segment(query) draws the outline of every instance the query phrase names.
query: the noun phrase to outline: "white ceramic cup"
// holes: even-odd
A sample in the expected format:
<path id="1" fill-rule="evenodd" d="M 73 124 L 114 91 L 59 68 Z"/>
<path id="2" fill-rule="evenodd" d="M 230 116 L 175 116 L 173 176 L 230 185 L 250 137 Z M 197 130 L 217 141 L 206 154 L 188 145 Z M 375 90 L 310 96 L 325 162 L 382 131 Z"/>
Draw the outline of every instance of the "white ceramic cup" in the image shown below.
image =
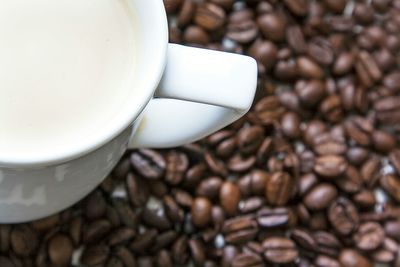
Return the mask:
<path id="1" fill-rule="evenodd" d="M 168 29 L 167 20 L 162 0 L 130 0 L 129 4 L 134 9 L 138 19 L 140 39 L 137 87 L 128 106 L 121 107 L 121 116 L 117 116 L 107 131 L 98 132 L 91 142 L 72 147 L 67 151 L 60 152 L 41 158 L 27 158 L 23 156 L 15 158 L 0 157 L 0 223 L 11 223 L 27 221 L 44 217 L 60 211 L 81 199 L 96 187 L 111 171 L 128 148 L 150 147 L 154 148 L 173 147 L 197 140 L 233 122 L 245 114 L 251 106 L 255 92 L 257 80 L 257 68 L 254 60 L 245 56 L 168 44 Z"/>

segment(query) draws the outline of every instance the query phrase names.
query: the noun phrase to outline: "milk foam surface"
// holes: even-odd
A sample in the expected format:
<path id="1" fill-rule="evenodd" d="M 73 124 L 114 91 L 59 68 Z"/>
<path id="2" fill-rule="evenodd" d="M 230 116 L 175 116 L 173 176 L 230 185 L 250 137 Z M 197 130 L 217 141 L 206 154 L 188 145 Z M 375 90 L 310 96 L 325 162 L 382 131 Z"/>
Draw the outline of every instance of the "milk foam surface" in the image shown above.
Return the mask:
<path id="1" fill-rule="evenodd" d="M 0 2 L 0 154 L 20 155 L 38 155 L 45 150 L 50 150 L 55 147 L 73 145 L 76 140 L 90 139 L 94 132 L 104 130 L 123 104 L 126 105 L 127 97 L 131 95 L 134 89 L 135 47 L 135 26 L 134 17 L 127 5 L 127 0 L 14 0 Z"/>

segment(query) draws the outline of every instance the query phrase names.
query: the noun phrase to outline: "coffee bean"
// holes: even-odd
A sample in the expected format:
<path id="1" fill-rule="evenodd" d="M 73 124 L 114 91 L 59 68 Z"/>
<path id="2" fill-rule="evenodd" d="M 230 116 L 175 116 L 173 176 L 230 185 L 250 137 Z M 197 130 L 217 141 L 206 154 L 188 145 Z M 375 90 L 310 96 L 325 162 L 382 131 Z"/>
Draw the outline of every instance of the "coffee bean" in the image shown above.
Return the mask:
<path id="1" fill-rule="evenodd" d="M 302 57 L 297 58 L 297 64 L 300 76 L 304 78 L 311 79 L 322 79 L 324 75 L 323 69 L 315 62 L 311 59 L 307 57 L 302 56 Z"/>
<path id="2" fill-rule="evenodd" d="M 324 65 L 322 66 L 327 66 L 331 65 L 334 60 L 334 53 L 331 45 L 329 41 L 321 37 L 316 37 L 312 39 L 311 39 L 308 45 L 308 52 L 309 56 L 319 64 Z"/>
<path id="3" fill-rule="evenodd" d="M 290 214 L 288 209 L 284 208 L 263 208 L 257 212 L 257 221 L 260 227 L 271 228 L 277 227 L 284 226 L 288 224 L 290 219 Z"/>
<path id="4" fill-rule="evenodd" d="M 241 129 L 238 134 L 238 142 L 240 151 L 245 154 L 249 154 L 255 152 L 259 147 L 264 139 L 264 130 L 262 127 L 258 126 L 251 126 L 253 127 L 243 128 Z"/>
<path id="5" fill-rule="evenodd" d="M 206 152 L 205 155 L 205 160 L 208 166 L 215 174 L 219 175 L 226 176 L 228 172 L 225 165 L 222 161 L 218 159 L 210 153 Z"/>
<path id="6" fill-rule="evenodd" d="M 173 267 L 174 266 L 169 252 L 165 250 L 161 250 L 157 255 L 156 260 L 156 266 L 171 267 Z"/>
<path id="7" fill-rule="evenodd" d="M 100 191 L 96 191 L 87 197 L 85 205 L 85 213 L 88 219 L 91 220 L 99 219 L 100 218 L 105 214 L 106 210 L 106 204 L 105 200 Z"/>
<path id="8" fill-rule="evenodd" d="M 344 235 L 348 235 L 354 232 L 358 227 L 360 221 L 359 216 L 357 209 L 351 201 L 343 197 L 340 197 L 331 204 L 328 211 L 328 217 L 330 222 L 333 227 L 339 234 Z"/>
<path id="9" fill-rule="evenodd" d="M 285 38 L 286 21 L 284 17 L 283 16 L 279 14 L 274 13 L 276 14 L 270 13 L 272 14 L 267 14 L 260 16 L 257 20 L 257 22 L 263 35 L 268 39 L 272 40 L 273 41 L 283 41 Z"/>
<path id="10" fill-rule="evenodd" d="M 151 179 L 159 179 L 164 173 L 166 167 L 166 163 L 162 155 L 155 151 L 147 149 L 140 149 L 140 150 L 133 152 L 130 159 L 133 167 L 137 172 L 146 178 Z"/>
<path id="11" fill-rule="evenodd" d="M 202 28 L 200 26 L 192 25 L 187 27 L 183 33 L 183 41 L 186 43 L 190 44 L 205 45 L 210 41 L 210 37 L 208 33 Z"/>
<path id="12" fill-rule="evenodd" d="M 373 266 L 371 262 L 366 258 L 360 254 L 355 250 L 349 249 L 345 249 L 340 253 L 339 260 L 343 267 L 356 267 L 360 266 L 367 267 L 371 267 Z"/>
<path id="13" fill-rule="evenodd" d="M 235 154 L 235 155 L 231 157 L 227 163 L 227 166 L 230 171 L 235 172 L 245 172 L 249 170 L 255 165 L 256 161 L 257 160 L 255 156 L 244 156 L 241 154 Z"/>
<path id="14" fill-rule="evenodd" d="M 228 38 L 239 43 L 245 44 L 250 42 L 254 40 L 258 35 L 258 31 L 259 33 L 258 27 L 255 21 L 248 19 L 249 20 L 244 20 L 239 22 L 231 23 L 228 24 L 228 27 L 226 35 Z"/>
<path id="15" fill-rule="evenodd" d="M 179 27 L 183 27 L 190 23 L 190 22 L 192 19 L 196 10 L 196 5 L 195 1 L 191 0 L 183 0 L 181 8 L 178 15 L 177 23 Z"/>
<path id="16" fill-rule="evenodd" d="M 382 153 L 386 153 L 391 151 L 396 145 L 396 140 L 394 136 L 390 134 L 383 131 L 377 130 L 375 130 L 372 134 L 372 142 L 376 150 Z"/>
<path id="17" fill-rule="evenodd" d="M 323 254 L 328 255 L 332 257 L 337 257 L 342 246 L 340 242 L 336 237 L 336 236 L 331 233 L 324 231 L 318 231 L 314 233 L 313 232 L 313 237 L 317 244 L 317 251 Z"/>
<path id="18" fill-rule="evenodd" d="M 247 253 L 243 253 L 235 256 L 232 263 L 232 267 L 261 267 L 265 266 L 263 260 L 259 255 Z"/>
<path id="19" fill-rule="evenodd" d="M 12 229 L 10 236 L 11 245 L 13 250 L 16 254 L 17 255 L 23 257 L 27 257 L 33 255 L 36 251 L 38 247 L 39 242 L 39 238 L 37 233 L 30 227 L 27 225 L 22 225 L 16 227 Z"/>
<path id="20" fill-rule="evenodd" d="M 118 244 L 124 243 L 132 239 L 136 236 L 136 232 L 134 229 L 126 227 L 122 227 L 113 231 L 109 237 L 108 244 L 111 246 L 120 245 Z"/>
<path id="21" fill-rule="evenodd" d="M 336 13 L 342 13 L 345 7 L 346 7 L 347 1 L 343 0 L 324 0 L 325 5 L 332 11 Z"/>
<path id="22" fill-rule="evenodd" d="M 204 266 L 205 258 L 206 258 L 203 245 L 201 244 L 199 240 L 194 239 L 190 239 L 188 244 L 191 252 L 191 256 L 192 256 L 195 266 Z"/>
<path id="23" fill-rule="evenodd" d="M 165 214 L 158 214 L 156 210 L 152 210 L 148 208 L 145 208 L 142 212 L 141 216 L 142 220 L 143 223 L 149 226 L 155 227 L 157 229 L 161 231 L 164 231 L 169 229 L 172 227 L 171 222 L 170 222 Z"/>
<path id="24" fill-rule="evenodd" d="M 207 198 L 201 197 L 199 197 L 194 200 L 191 210 L 192 220 L 195 226 L 200 227 L 204 227 L 208 225 L 211 220 L 211 212 L 212 204 Z"/>
<path id="25" fill-rule="evenodd" d="M 234 3 L 234 0 L 210 0 L 210 2 L 211 2 L 222 7 L 227 10 L 230 10 L 232 7 Z"/>
<path id="26" fill-rule="evenodd" d="M 361 250 L 366 250 L 368 251 L 373 250 L 379 247 L 382 243 L 384 239 L 385 235 L 383 228 L 377 223 L 373 222 L 369 222 L 367 223 L 361 224 L 357 232 L 354 236 L 354 240 L 356 244 L 357 247 Z"/>
<path id="27" fill-rule="evenodd" d="M 104 219 L 100 219 L 95 221 L 87 226 L 87 228 L 83 235 L 83 242 L 86 243 L 94 243 L 100 241 L 104 236 L 108 234 L 112 227 L 110 222 Z"/>
<path id="28" fill-rule="evenodd" d="M 248 52 L 250 56 L 257 60 L 258 63 L 262 65 L 262 69 L 263 67 L 265 69 L 260 72 L 269 71 L 277 61 L 277 56 L 278 50 L 275 44 L 269 41 L 266 41 L 256 40 L 250 47 Z"/>
<path id="29" fill-rule="evenodd" d="M 382 78 L 382 74 L 374 59 L 368 52 L 364 51 L 360 51 L 357 56 L 357 59 L 355 63 L 355 68 L 358 76 L 360 80 L 364 86 L 369 87 L 371 86 Z"/>
<path id="30" fill-rule="evenodd" d="M 244 243 L 253 239 L 257 234 L 258 230 L 258 226 L 256 221 L 250 216 L 244 216 L 240 217 L 236 217 L 225 221 L 221 231 L 224 235 L 225 241 L 229 244 L 239 244 Z"/>
<path id="31" fill-rule="evenodd" d="M 350 52 L 342 52 L 342 53 L 338 55 L 337 59 L 335 61 L 333 66 L 332 71 L 335 75 L 342 75 L 346 74 L 351 71 L 354 65 L 354 59 L 355 61 L 353 54 Z"/>
<path id="32" fill-rule="evenodd" d="M 332 258 L 323 255 L 320 255 L 314 260 L 314 264 L 318 267 L 341 267 L 340 263 L 336 260 Z"/>
<path id="33" fill-rule="evenodd" d="M 288 137 L 294 139 L 300 137 L 301 133 L 300 125 L 301 121 L 299 116 L 296 113 L 292 112 L 288 112 L 283 115 L 281 123 L 283 133 Z"/>
<path id="34" fill-rule="evenodd" d="M 346 155 L 347 159 L 351 164 L 358 165 L 362 164 L 368 157 L 369 156 L 369 152 L 367 149 L 360 147 L 352 147 L 347 150 Z"/>
<path id="35" fill-rule="evenodd" d="M 217 5 L 210 3 L 205 3 L 207 4 L 200 5 L 197 9 L 194 18 L 195 23 L 200 26 L 207 30 L 212 31 L 214 31 L 220 28 L 224 25 L 226 19 L 226 15 L 224 10 L 220 7 Z"/>
<path id="36" fill-rule="evenodd" d="M 105 263 L 108 257 L 109 252 L 109 248 L 107 246 L 103 245 L 92 245 L 94 246 L 89 246 L 85 248 L 83 252 L 81 257 L 81 261 L 84 265 L 91 266 L 95 266 L 100 265 Z"/>
<path id="37" fill-rule="evenodd" d="M 223 183 L 220 189 L 219 196 L 221 206 L 224 210 L 226 214 L 231 216 L 236 214 L 236 213 L 238 209 L 238 205 L 240 201 L 240 196 L 241 198 L 239 187 L 235 184 L 231 182 L 227 182 Z"/>
<path id="38" fill-rule="evenodd" d="M 371 141 L 371 135 L 374 129 L 372 124 L 368 121 L 367 120 L 360 117 L 356 117 L 346 121 L 344 125 L 346 132 L 346 134 L 358 144 L 363 146 L 367 146 L 370 145 Z"/>
<path id="39" fill-rule="evenodd" d="M 149 197 L 149 190 L 147 184 L 145 184 L 144 180 L 130 173 L 130 174 L 127 175 L 126 180 L 126 185 L 129 197 L 132 205 L 135 206 L 139 206 L 144 205 L 147 201 Z"/>
<path id="40" fill-rule="evenodd" d="M 341 175 L 345 172 L 347 168 L 347 164 L 346 160 L 342 157 L 337 155 L 327 155 L 325 156 L 321 156 L 317 158 L 315 163 L 314 170 L 317 174 L 324 177 L 328 179 L 331 179 L 337 177 Z"/>
<path id="41" fill-rule="evenodd" d="M 382 187 L 395 201 L 400 202 L 400 179 L 397 177 L 393 175 L 385 175 L 380 178 L 380 184 Z"/>
<path id="42" fill-rule="evenodd" d="M 291 234 L 290 237 L 301 247 L 307 250 L 309 250 L 313 251 L 317 249 L 317 243 L 312 235 L 308 232 L 304 230 L 300 229 L 294 229 Z"/>
<path id="43" fill-rule="evenodd" d="M 124 264 L 127 267 L 133 267 L 137 266 L 135 258 L 133 255 L 127 248 L 123 247 L 118 247 L 115 252 L 116 256 L 118 256 Z"/>
<path id="44" fill-rule="evenodd" d="M 332 185 L 327 183 L 321 183 L 313 188 L 309 193 L 305 195 L 303 201 L 307 208 L 311 209 L 312 210 L 322 210 L 327 208 L 333 202 L 336 197 L 338 193 L 336 188 Z"/>
<path id="45" fill-rule="evenodd" d="M 284 172 L 277 172 L 271 175 L 266 183 L 266 190 L 265 192 L 267 201 L 272 205 L 282 206 L 286 204 L 290 199 L 295 188 L 295 183 L 288 173 Z"/>
<path id="46" fill-rule="evenodd" d="M 253 212 L 257 210 L 262 207 L 265 203 L 264 199 L 261 197 L 251 197 L 251 198 L 244 200 L 242 200 L 239 204 L 239 211 L 242 213 L 248 213 Z"/>
<path id="47" fill-rule="evenodd" d="M 297 1 L 295 0 L 284 0 L 284 2 L 286 6 L 291 12 L 297 16 L 304 16 L 307 14 L 308 8 L 308 1 L 304 0 Z"/>
<path id="48" fill-rule="evenodd" d="M 48 254 L 51 262 L 56 266 L 68 266 L 71 261 L 72 256 L 74 247 L 73 246 L 71 239 L 67 236 L 62 234 L 58 234 L 54 236 L 49 240 L 48 249 Z"/>
<path id="49" fill-rule="evenodd" d="M 162 0 L 164 1 L 164 5 L 167 12 L 168 13 L 172 13 L 176 11 L 176 10 L 180 5 L 182 1 L 183 0 Z"/>
<path id="50" fill-rule="evenodd" d="M 265 259 L 275 264 L 285 264 L 293 262 L 298 256 L 298 251 L 294 242 L 289 239 L 282 237 L 270 237 L 263 241 L 262 245 L 265 250 L 264 255 Z"/>
<path id="51" fill-rule="evenodd" d="M 397 174 L 400 174 L 400 150 L 398 149 L 394 149 L 389 155 L 389 160 L 390 162 L 393 166 L 397 172 Z"/>
<path id="52" fill-rule="evenodd" d="M 304 35 L 300 27 L 296 25 L 292 25 L 287 27 L 286 32 L 286 38 L 290 48 L 298 54 L 301 54 L 306 52 L 307 46 Z"/>
<path id="53" fill-rule="evenodd" d="M 361 191 L 353 196 L 353 200 L 355 204 L 361 207 L 369 208 L 373 207 L 376 203 L 376 201 L 374 193 L 370 191 L 366 190 L 362 191 Z"/>
<path id="54" fill-rule="evenodd" d="M 398 240 L 396 241 L 400 241 L 400 220 L 393 220 L 391 221 L 387 221 L 384 226 L 384 228 L 386 235 L 392 238 Z"/>
<path id="55" fill-rule="evenodd" d="M 183 179 L 183 177 L 188 168 L 189 163 L 188 160 L 187 156 L 183 153 L 182 153 L 175 151 L 171 151 L 167 154 L 166 159 L 167 164 L 166 167 L 166 172 L 165 177 L 166 181 L 170 183 L 171 184 L 179 184 Z"/>
<path id="56" fill-rule="evenodd" d="M 342 105 L 340 96 L 336 95 L 332 95 L 328 97 L 327 97 L 320 103 L 320 107 L 319 108 L 323 115 L 326 120 L 334 123 L 339 121 L 342 119 L 343 115 Z"/>
<path id="57" fill-rule="evenodd" d="M 149 229 L 151 230 L 146 230 L 142 233 L 138 234 L 134 239 L 130 245 L 130 249 L 134 252 L 138 252 L 143 251 L 150 248 L 154 243 L 156 239 L 158 232 L 157 234 L 157 230 L 153 229 Z"/>

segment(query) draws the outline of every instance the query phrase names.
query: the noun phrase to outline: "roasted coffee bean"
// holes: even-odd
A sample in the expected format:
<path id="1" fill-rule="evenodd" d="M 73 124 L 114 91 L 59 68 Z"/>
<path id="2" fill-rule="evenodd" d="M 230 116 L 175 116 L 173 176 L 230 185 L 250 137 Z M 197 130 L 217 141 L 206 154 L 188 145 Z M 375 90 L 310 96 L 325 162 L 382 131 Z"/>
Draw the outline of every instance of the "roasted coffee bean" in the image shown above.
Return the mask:
<path id="1" fill-rule="evenodd" d="M 301 133 L 300 125 L 301 121 L 299 116 L 296 113 L 292 112 L 288 112 L 283 115 L 281 123 L 283 133 L 288 137 L 294 139 L 300 137 Z"/>
<path id="2" fill-rule="evenodd" d="M 241 217 L 236 217 L 232 219 L 226 220 L 222 228 L 222 232 L 224 235 L 225 241 L 229 244 L 239 244 L 244 243 L 253 239 L 257 234 L 258 230 L 258 226 L 256 221 L 250 216 L 243 216 Z"/>
<path id="3" fill-rule="evenodd" d="M 328 121 L 333 123 L 338 122 L 342 119 L 343 115 L 342 105 L 340 96 L 336 95 L 332 95 L 328 97 L 327 97 L 320 103 L 320 107 L 319 108 L 322 113 L 323 117 Z"/>
<path id="4" fill-rule="evenodd" d="M 255 164 L 257 159 L 256 156 L 244 156 L 240 154 L 235 154 L 235 155 L 231 157 L 227 163 L 227 166 L 230 171 L 235 172 L 245 172 L 251 169 Z"/>
<path id="5" fill-rule="evenodd" d="M 400 202 L 400 179 L 397 177 L 393 175 L 385 175 L 380 178 L 380 184 L 382 187 L 395 201 Z"/>
<path id="6" fill-rule="evenodd" d="M 323 122 L 318 120 L 314 120 L 314 121 L 309 122 L 306 127 L 303 134 L 303 138 L 306 144 L 310 146 L 313 146 L 314 144 L 314 139 L 321 134 L 327 131 L 326 126 Z"/>
<path id="7" fill-rule="evenodd" d="M 126 182 L 126 186 L 130 201 L 133 206 L 139 206 L 144 205 L 147 201 L 149 197 L 149 189 L 147 185 L 148 184 L 145 184 L 144 180 L 135 175 L 131 173 L 127 175 Z"/>
<path id="8" fill-rule="evenodd" d="M 104 219 L 100 219 L 100 220 L 95 221 L 87 226 L 87 228 L 84 232 L 83 237 L 83 242 L 86 243 L 94 243 L 99 241 L 105 236 L 109 233 L 112 227 L 110 222 Z"/>
<path id="9" fill-rule="evenodd" d="M 248 213 L 253 212 L 257 210 L 262 207 L 265 203 L 265 200 L 261 197 L 254 197 L 244 200 L 242 200 L 239 204 L 239 211 L 242 213 Z"/>
<path id="10" fill-rule="evenodd" d="M 136 236 L 136 232 L 134 229 L 126 227 L 122 227 L 122 228 L 114 230 L 109 237 L 108 242 L 109 245 L 112 246 L 118 245 L 122 243 L 124 243 L 132 239 Z"/>
<path id="11" fill-rule="evenodd" d="M 258 63 L 262 65 L 263 70 L 260 70 L 260 72 L 268 71 L 273 67 L 277 60 L 277 56 L 278 50 L 276 46 L 273 42 L 257 40 L 250 47 L 248 52 L 250 56 L 257 60 Z"/>
<path id="12" fill-rule="evenodd" d="M 384 228 L 386 235 L 392 238 L 398 240 L 396 241 L 400 241 L 400 220 L 393 220 L 391 221 L 387 221 L 384 226 Z"/>
<path id="13" fill-rule="evenodd" d="M 323 255 L 319 255 L 314 261 L 315 266 L 320 267 L 341 267 L 340 263 L 336 260 L 330 257 L 328 257 Z"/>
<path id="14" fill-rule="evenodd" d="M 27 257 L 33 255 L 36 251 L 38 247 L 39 242 L 39 238 L 37 233 L 30 227 L 27 225 L 22 225 L 16 227 L 12 229 L 10 236 L 11 246 L 16 255 L 23 257 Z"/>
<path id="15" fill-rule="evenodd" d="M 254 40 L 258 35 L 259 29 L 258 31 L 258 26 L 255 21 L 254 21 L 250 19 L 246 19 L 248 20 L 244 20 L 236 22 L 232 22 L 228 24 L 226 36 L 230 39 L 239 43 L 245 44 L 250 42 Z"/>
<path id="16" fill-rule="evenodd" d="M 333 49 L 329 41 L 328 40 L 321 37 L 316 37 L 312 39 L 311 39 L 308 45 L 308 53 L 310 57 L 318 63 L 324 66 L 328 66 L 331 65 L 334 59 L 334 54 Z"/>
<path id="17" fill-rule="evenodd" d="M 220 7 L 217 5 L 210 3 L 205 3 L 207 4 L 200 5 L 197 9 L 194 18 L 195 23 L 200 26 L 207 30 L 212 31 L 216 30 L 220 28 L 224 25 L 226 19 L 226 15 L 224 10 Z"/>
<path id="18" fill-rule="evenodd" d="M 289 45 L 291 49 L 295 51 L 296 53 L 301 54 L 306 52 L 307 46 L 304 35 L 301 29 L 298 25 L 292 25 L 287 27 L 286 32 L 286 38 Z"/>
<path id="19" fill-rule="evenodd" d="M 141 149 L 132 153 L 130 158 L 133 168 L 140 174 L 146 178 L 151 179 L 159 179 L 164 173 L 166 166 L 166 162 L 162 155 L 157 152 L 153 150 L 145 149 Z"/>
<path id="20" fill-rule="evenodd" d="M 100 191 L 96 191 L 94 192 L 88 196 L 85 203 L 85 214 L 89 220 L 93 220 L 101 218 L 105 213 L 106 211 L 106 204 L 105 200 Z"/>
<path id="21" fill-rule="evenodd" d="M 354 232 L 358 227 L 360 221 L 359 216 L 357 209 L 351 201 L 343 197 L 340 197 L 331 204 L 328 211 L 328 217 L 330 222 L 333 227 L 339 234 L 344 235 L 348 235 Z"/>
<path id="22" fill-rule="evenodd" d="M 384 239 L 385 235 L 383 228 L 377 223 L 373 222 L 369 222 L 361 225 L 360 226 L 357 232 L 354 236 L 354 240 L 357 247 L 361 250 L 371 251 L 379 247 L 382 243 Z"/>
<path id="23" fill-rule="evenodd" d="M 299 73 L 302 78 L 313 79 L 322 79 L 324 75 L 323 69 L 315 62 L 311 59 L 307 57 L 302 56 L 302 57 L 297 58 L 297 64 Z"/>
<path id="24" fill-rule="evenodd" d="M 148 208 L 146 208 L 142 211 L 141 215 L 142 221 L 146 225 L 154 227 L 159 230 L 162 231 L 170 229 L 172 227 L 171 222 L 170 222 L 165 214 L 158 214 L 157 210 L 152 210 Z"/>
<path id="25" fill-rule="evenodd" d="M 240 196 L 240 191 L 239 187 L 235 184 L 231 182 L 227 182 L 223 183 L 220 189 L 219 196 L 221 206 L 224 210 L 226 214 L 231 216 L 236 214 L 240 200 L 241 194 Z"/>
<path id="26" fill-rule="evenodd" d="M 271 228 L 283 226 L 288 225 L 291 216 L 289 210 L 286 208 L 263 208 L 257 212 L 257 221 L 260 227 Z"/>
<path id="27" fill-rule="evenodd" d="M 215 174 L 225 176 L 228 174 L 228 171 L 224 163 L 220 160 L 210 153 L 206 152 L 205 155 L 205 160 L 208 166 Z"/>
<path id="28" fill-rule="evenodd" d="M 321 183 L 310 190 L 308 194 L 306 194 L 303 200 L 303 201 L 307 208 L 308 208 L 312 210 L 322 210 L 327 208 L 335 199 L 338 193 L 336 188 L 332 185 L 328 183 Z"/>
<path id="29" fill-rule="evenodd" d="M 289 239 L 282 237 L 270 237 L 263 241 L 262 245 L 265 250 L 264 255 L 265 259 L 270 262 L 276 264 L 285 264 L 293 262 L 298 256 L 298 251 L 294 242 Z"/>
<path id="30" fill-rule="evenodd" d="M 151 229 L 143 232 L 136 236 L 136 237 L 130 245 L 130 249 L 134 252 L 139 252 L 150 248 L 154 243 L 156 239 L 158 232 L 157 234 L 157 230 L 153 229 Z"/>
<path id="31" fill-rule="evenodd" d="M 389 152 L 396 147 L 396 138 L 392 135 L 383 131 L 378 130 L 374 130 L 372 134 L 372 142 L 374 146 L 374 147 L 378 152 L 385 153 Z"/>
<path id="32" fill-rule="evenodd" d="M 210 177 L 209 177 L 201 182 L 198 186 L 196 192 L 197 195 L 206 197 L 210 199 L 215 199 L 219 196 L 219 192 L 221 187 L 223 183 L 223 181 L 220 177 L 214 176 Z"/>
<path id="33" fill-rule="evenodd" d="M 298 185 L 298 193 L 300 196 L 304 196 L 307 193 L 318 183 L 318 179 L 315 174 L 311 173 L 309 173 L 300 177 Z"/>
<path id="34" fill-rule="evenodd" d="M 390 162 L 393 166 L 399 175 L 400 175 L 400 150 L 398 149 L 394 149 L 389 155 L 389 160 Z"/>
<path id="35" fill-rule="evenodd" d="M 311 251 L 315 251 L 317 248 L 317 243 L 312 235 L 308 231 L 300 229 L 294 229 L 291 234 L 290 237 L 301 247 L 307 250 Z"/>
<path id="36" fill-rule="evenodd" d="M 173 184 L 178 184 L 182 181 L 189 164 L 187 156 L 183 153 L 175 151 L 171 151 L 167 154 L 166 158 L 167 166 L 166 164 L 166 169 L 165 178 L 168 183 Z"/>
<path id="37" fill-rule="evenodd" d="M 299 16 L 304 16 L 307 14 L 308 8 L 308 1 L 304 0 L 297 1 L 295 0 L 284 0 L 284 2 L 286 6 L 294 15 Z"/>
<path id="38" fill-rule="evenodd" d="M 344 125 L 345 126 L 346 134 L 358 144 L 363 146 L 367 146 L 370 145 L 371 141 L 371 136 L 374 129 L 372 124 L 368 121 L 367 120 L 360 117 L 357 117 L 346 121 Z"/>
<path id="39" fill-rule="evenodd" d="M 181 265 L 186 263 L 188 259 L 189 255 L 187 249 L 188 251 L 188 241 L 187 237 L 183 236 L 182 236 L 176 240 L 172 246 L 172 251 L 171 249 L 173 261 L 176 263 Z"/>
<path id="40" fill-rule="evenodd" d="M 211 219 L 211 214 L 212 204 L 207 198 L 201 197 L 197 197 L 193 202 L 193 204 L 191 210 L 192 221 L 195 226 L 200 227 L 204 227 L 208 225 L 210 223 Z"/>
<path id="41" fill-rule="evenodd" d="M 70 264 L 74 248 L 71 239 L 67 236 L 62 234 L 58 234 L 54 236 L 49 240 L 48 249 L 48 253 L 51 263 L 56 266 L 67 266 Z"/>
<path id="42" fill-rule="evenodd" d="M 196 266 L 204 266 L 204 263 L 206 259 L 204 248 L 201 242 L 200 241 L 195 239 L 191 239 L 188 244 L 190 249 L 192 258 L 195 265 Z"/>
<path id="43" fill-rule="evenodd" d="M 271 40 L 274 41 L 283 41 L 285 38 L 286 21 L 284 17 L 282 15 L 275 13 L 271 13 L 269 14 L 265 14 L 261 16 L 257 19 L 257 22 L 262 33 L 266 38 Z"/>
<path id="44" fill-rule="evenodd" d="M 339 260 L 343 267 L 356 267 L 360 266 L 367 267 L 371 267 L 373 266 L 371 262 L 366 258 L 360 254 L 355 250 L 349 249 L 345 249 L 340 253 Z"/>
<path id="45" fill-rule="evenodd" d="M 243 128 L 241 129 L 238 134 L 238 142 L 240 151 L 245 154 L 249 154 L 255 152 L 259 147 L 263 141 L 264 139 L 264 130 L 262 127 L 258 126 L 251 126 L 253 127 Z"/>
<path id="46" fill-rule="evenodd" d="M 351 164 L 358 165 L 362 164 L 368 157 L 369 156 L 369 152 L 367 149 L 360 147 L 352 147 L 347 150 L 346 155 L 347 159 Z"/>
<path id="47" fill-rule="evenodd" d="M 164 6 L 167 12 L 167 13 L 171 13 L 175 12 L 182 2 L 182 0 L 163 0 L 164 2 Z"/>
<path id="48" fill-rule="evenodd" d="M 365 191 L 361 191 L 353 196 L 353 200 L 355 204 L 361 207 L 369 208 L 373 207 L 376 203 L 376 201 L 374 193 L 372 191 L 364 190 Z"/>
<path id="49" fill-rule="evenodd" d="M 347 2 L 346 0 L 323 0 L 324 3 L 329 9 L 330 10 L 336 13 L 342 13 L 344 10 L 346 6 Z"/>
<path id="50" fill-rule="evenodd" d="M 81 258 L 81 262 L 85 265 L 90 266 L 95 266 L 100 265 L 105 263 L 108 257 L 109 252 L 109 248 L 107 246 L 103 245 L 94 245 L 92 246 L 86 247 L 83 251 Z"/>
<path id="51" fill-rule="evenodd" d="M 289 174 L 285 172 L 276 172 L 269 177 L 266 183 L 266 191 L 265 191 L 267 202 L 272 205 L 282 206 L 286 204 L 291 198 L 296 186 L 295 182 Z"/>
<path id="52" fill-rule="evenodd" d="M 338 255 L 342 245 L 341 245 L 340 241 L 336 238 L 336 236 L 331 233 L 324 231 L 318 231 L 314 233 L 313 232 L 313 237 L 317 244 L 317 251 L 323 254 L 328 255 L 333 257 L 337 257 L 337 255 Z"/>
<path id="53" fill-rule="evenodd" d="M 342 157 L 337 155 L 328 155 L 324 156 L 321 156 L 317 158 L 315 163 L 314 170 L 317 174 L 328 179 L 331 179 L 337 177 L 341 175 L 345 172 L 347 168 L 347 164 L 346 160 Z"/>
<path id="54" fill-rule="evenodd" d="M 265 266 L 263 260 L 259 255 L 251 253 L 243 253 L 235 256 L 232 262 L 232 267 L 263 267 Z"/>
<path id="55" fill-rule="evenodd" d="M 200 26 L 192 25 L 187 27 L 183 33 L 183 41 L 188 44 L 197 45 L 205 45 L 210 41 L 210 37 L 208 33 L 202 28 Z"/>
<path id="56" fill-rule="evenodd" d="M 354 65 L 355 58 L 351 52 L 341 52 L 343 53 L 339 54 L 335 61 L 333 66 L 332 69 L 333 74 L 338 75 L 344 75 L 351 71 Z"/>
<path id="57" fill-rule="evenodd" d="M 182 5 L 178 15 L 177 22 L 178 26 L 182 28 L 183 27 L 190 23 L 190 22 L 192 19 L 196 10 L 196 5 L 195 1 L 191 0 L 184 0 L 182 3 Z"/>

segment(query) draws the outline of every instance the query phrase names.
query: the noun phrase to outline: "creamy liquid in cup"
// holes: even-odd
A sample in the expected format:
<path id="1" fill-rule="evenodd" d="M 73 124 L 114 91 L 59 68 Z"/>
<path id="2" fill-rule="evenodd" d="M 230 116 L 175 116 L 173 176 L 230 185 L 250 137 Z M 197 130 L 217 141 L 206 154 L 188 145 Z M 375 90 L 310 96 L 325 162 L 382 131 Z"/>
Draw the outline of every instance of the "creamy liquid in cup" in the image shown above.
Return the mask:
<path id="1" fill-rule="evenodd" d="M 128 0 L 14 0 L 0 2 L 0 148 L 1 154 L 23 155 L 34 156 L 58 146 L 68 146 L 79 140 L 89 140 L 95 132 L 103 130 L 126 102 L 133 90 L 136 53 L 135 46 L 137 37 L 134 16 L 128 5 Z"/>

